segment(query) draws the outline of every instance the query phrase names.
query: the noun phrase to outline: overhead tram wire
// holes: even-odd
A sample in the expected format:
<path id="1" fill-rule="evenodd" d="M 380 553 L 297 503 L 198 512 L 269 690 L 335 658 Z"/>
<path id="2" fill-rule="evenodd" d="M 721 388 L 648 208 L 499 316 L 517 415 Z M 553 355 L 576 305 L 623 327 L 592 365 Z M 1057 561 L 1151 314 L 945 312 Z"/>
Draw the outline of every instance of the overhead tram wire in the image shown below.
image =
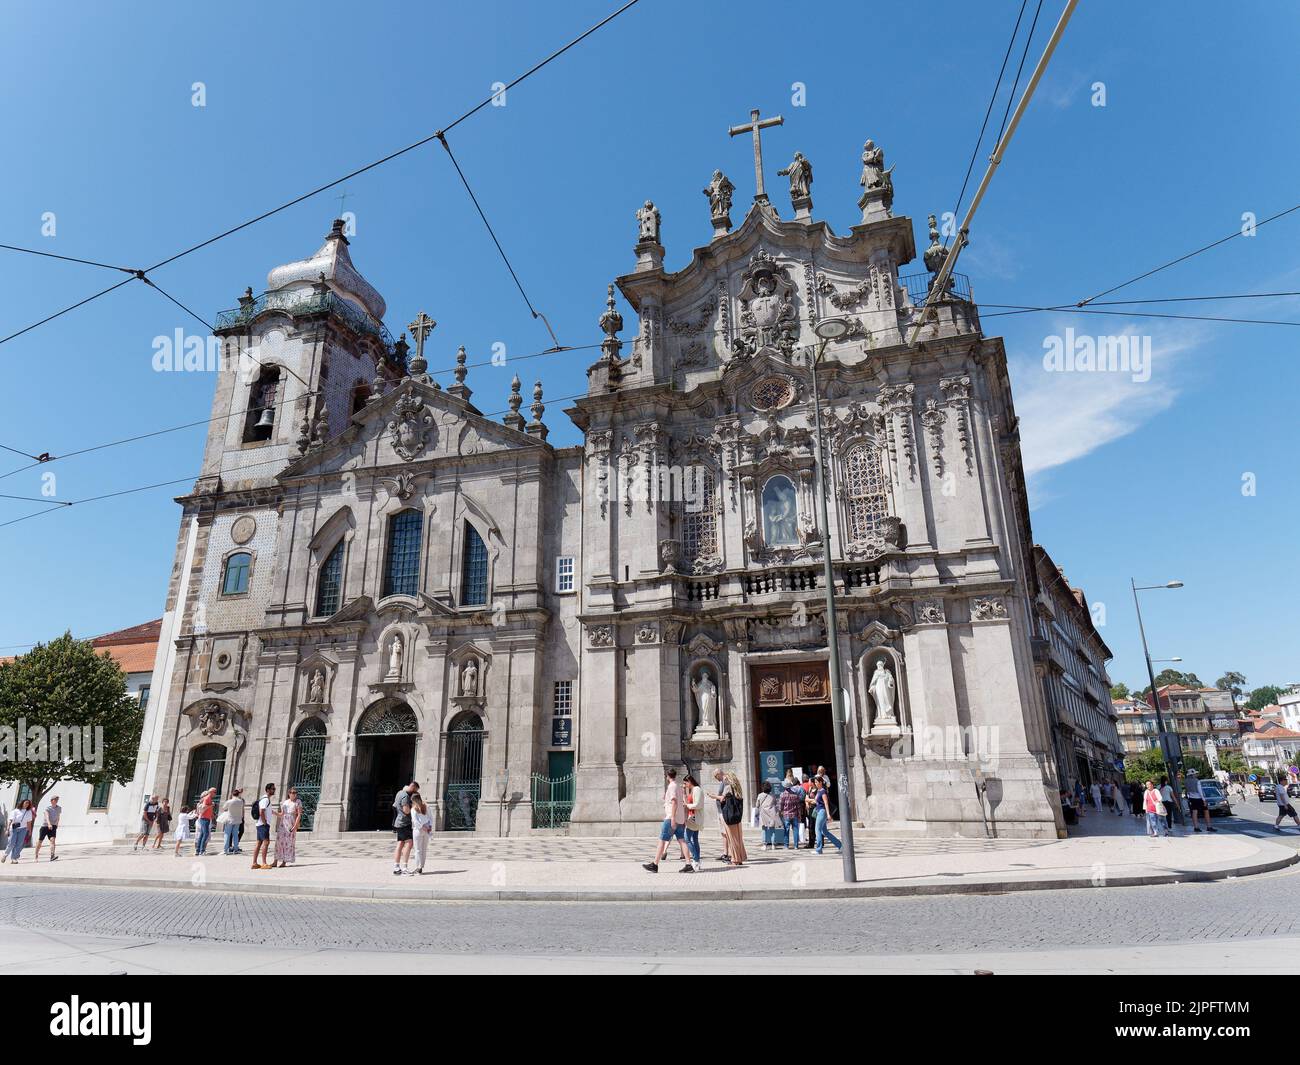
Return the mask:
<path id="1" fill-rule="evenodd" d="M 130 273 L 131 277 L 0 339 L 1 345 L 111 292 L 134 279 L 147 280 L 146 275 L 332 188 L 419 148 L 439 138 L 491 103 L 499 94 L 494 92 L 448 124 L 421 139 L 288 201 L 172 255 L 142 270 L 115 266 L 90 260 L 73 260 L 89 264 Z M 508 83 L 505 90 L 515 87 L 635 5 L 639 0 L 629 1 Z M 59 258 L 71 258 L 11 245 L 0 245 L 0 249 Z"/>
<path id="2" fill-rule="evenodd" d="M 982 145 L 991 112 L 997 98 L 1008 61 L 1013 48 L 1028 0 L 1022 0 L 1021 7 L 998 74 L 986 111 L 977 140 L 972 152 L 959 194 L 952 212 L 955 221 L 958 215 L 979 150 Z"/>
<path id="3" fill-rule="evenodd" d="M 1239 229 L 1228 235 L 1118 284 L 1077 302 L 1075 306 L 1082 307 L 1119 290 L 1223 244 L 1232 239 L 1244 235 L 1243 230 Z M 1300 203 L 1254 223 L 1252 232 L 1269 223 L 1286 216 L 1300 209 Z"/>
<path id="4" fill-rule="evenodd" d="M 1184 320 L 1244 324 L 1292 326 L 1300 326 L 1300 321 L 1269 320 L 1215 316 L 1193 315 L 1120 310 L 1103 310 L 1079 307 L 1075 305 L 1034 306 L 996 304 L 981 304 L 981 306 L 1007 308 L 987 314 L 980 314 L 985 318 L 1044 312 L 1105 315 L 1110 316 Z"/>

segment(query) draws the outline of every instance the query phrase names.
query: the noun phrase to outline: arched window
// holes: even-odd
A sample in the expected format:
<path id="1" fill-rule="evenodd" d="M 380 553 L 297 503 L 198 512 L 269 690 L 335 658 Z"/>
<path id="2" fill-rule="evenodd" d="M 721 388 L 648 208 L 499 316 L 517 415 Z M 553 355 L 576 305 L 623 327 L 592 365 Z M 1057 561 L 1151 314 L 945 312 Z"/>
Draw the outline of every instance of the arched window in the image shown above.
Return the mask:
<path id="1" fill-rule="evenodd" d="M 851 448 L 845 459 L 845 474 L 847 505 L 848 537 L 850 542 L 858 542 L 880 531 L 882 519 L 888 515 L 888 510 L 883 469 L 879 448 L 871 442 L 862 442 Z"/>
<path id="2" fill-rule="evenodd" d="M 331 551 L 320 568 L 317 589 L 316 615 L 327 617 L 337 612 L 339 608 L 341 595 L 344 541 L 340 540 Z"/>
<path id="3" fill-rule="evenodd" d="M 487 602 L 488 590 L 488 557 L 485 544 L 474 526 L 467 522 L 464 542 L 463 579 L 463 588 L 462 601 L 464 605 L 482 605 Z"/>
<path id="4" fill-rule="evenodd" d="M 229 556 L 225 563 L 221 592 L 222 595 L 231 595 L 242 594 L 248 591 L 249 578 L 251 567 L 251 554 L 244 552 L 238 552 Z"/>
<path id="5" fill-rule="evenodd" d="M 398 594 L 414 596 L 418 590 L 422 524 L 422 515 L 419 511 L 408 509 L 399 512 L 390 520 L 382 596 Z"/>
<path id="6" fill-rule="evenodd" d="M 767 547 L 795 546 L 799 543 L 798 530 L 798 507 L 795 487 L 791 480 L 784 476 L 774 476 L 767 481 L 762 492 L 763 537 Z"/>
<path id="7" fill-rule="evenodd" d="M 683 561 L 689 565 L 699 559 L 715 557 L 718 553 L 717 521 L 715 480 L 712 472 L 703 466 L 691 466 L 684 472 L 683 499 L 677 506 L 680 520 L 679 533 L 681 541 Z"/>

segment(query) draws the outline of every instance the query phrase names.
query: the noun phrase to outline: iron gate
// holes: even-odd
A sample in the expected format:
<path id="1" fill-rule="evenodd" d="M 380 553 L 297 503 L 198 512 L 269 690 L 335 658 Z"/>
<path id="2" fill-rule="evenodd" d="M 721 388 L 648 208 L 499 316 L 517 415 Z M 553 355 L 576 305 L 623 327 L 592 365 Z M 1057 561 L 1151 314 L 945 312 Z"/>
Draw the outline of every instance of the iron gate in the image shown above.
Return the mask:
<path id="1" fill-rule="evenodd" d="M 192 754 L 189 781 L 184 802 L 189 807 L 194 808 L 203 792 L 212 787 L 219 789 L 213 806 L 220 802 L 226 757 L 226 748 L 220 744 L 205 744 L 195 749 Z"/>
<path id="2" fill-rule="evenodd" d="M 537 773 L 532 775 L 532 828 L 558 828 L 569 824 L 575 797 L 576 772 L 554 779 Z"/>
<path id="3" fill-rule="evenodd" d="M 293 763 L 290 786 L 296 789 L 302 805 L 301 831 L 310 831 L 314 824 L 314 816 L 319 802 L 327 739 L 325 725 L 318 719 L 309 719 L 300 728 L 295 739 Z"/>
<path id="4" fill-rule="evenodd" d="M 454 725 L 448 733 L 448 761 L 447 784 L 444 798 L 445 820 L 444 828 L 448 831 L 472 831 L 476 825 L 477 808 L 481 792 L 481 779 L 484 731 L 478 715 L 470 714 Z"/>

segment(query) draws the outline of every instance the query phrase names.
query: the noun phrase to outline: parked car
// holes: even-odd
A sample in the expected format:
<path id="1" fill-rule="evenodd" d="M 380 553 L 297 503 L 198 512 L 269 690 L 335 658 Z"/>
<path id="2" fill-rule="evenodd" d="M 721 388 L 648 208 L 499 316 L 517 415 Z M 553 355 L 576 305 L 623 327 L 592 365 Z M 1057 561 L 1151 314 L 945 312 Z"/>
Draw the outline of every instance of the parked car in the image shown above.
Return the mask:
<path id="1" fill-rule="evenodd" d="M 1210 815 L 1228 816 L 1232 814 L 1231 806 L 1226 794 L 1217 781 L 1202 780 L 1200 783 L 1202 795 Z"/>
<path id="2" fill-rule="evenodd" d="M 1273 781 L 1261 780 L 1258 783 L 1258 797 L 1260 802 L 1271 802 L 1275 801 L 1275 785 Z"/>
<path id="3" fill-rule="evenodd" d="M 1293 782 L 1287 785 L 1287 794 L 1292 797 L 1300 797 L 1300 783 Z"/>

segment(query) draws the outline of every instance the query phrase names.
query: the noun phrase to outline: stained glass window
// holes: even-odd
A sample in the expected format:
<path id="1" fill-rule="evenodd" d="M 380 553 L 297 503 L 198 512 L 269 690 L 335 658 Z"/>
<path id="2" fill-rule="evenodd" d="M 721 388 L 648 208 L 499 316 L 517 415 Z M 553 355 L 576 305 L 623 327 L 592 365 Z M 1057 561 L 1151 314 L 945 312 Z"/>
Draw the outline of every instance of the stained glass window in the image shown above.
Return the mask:
<path id="1" fill-rule="evenodd" d="M 462 600 L 465 605 L 481 605 L 487 603 L 488 589 L 488 558 L 485 544 L 475 528 L 467 522 L 464 545 L 463 582 L 463 593 Z"/>
<path id="2" fill-rule="evenodd" d="M 863 442 L 853 447 L 846 456 L 845 465 L 849 536 L 851 542 L 862 540 L 879 531 L 882 519 L 888 514 L 884 477 L 879 449 L 873 443 Z"/>
<path id="3" fill-rule="evenodd" d="M 251 554 L 244 552 L 239 552 L 230 556 L 226 561 L 221 594 L 226 595 L 242 594 L 248 592 L 248 584 L 251 565 Z"/>
<path id="4" fill-rule="evenodd" d="M 401 511 L 392 518 L 389 525 L 387 558 L 382 596 L 401 594 L 415 596 L 418 590 L 422 524 L 422 516 L 420 512 L 408 509 Z"/>
<path id="5" fill-rule="evenodd" d="M 320 569 L 317 594 L 316 616 L 329 617 L 338 611 L 340 603 L 343 553 L 344 544 L 341 539 L 331 551 Z"/>

